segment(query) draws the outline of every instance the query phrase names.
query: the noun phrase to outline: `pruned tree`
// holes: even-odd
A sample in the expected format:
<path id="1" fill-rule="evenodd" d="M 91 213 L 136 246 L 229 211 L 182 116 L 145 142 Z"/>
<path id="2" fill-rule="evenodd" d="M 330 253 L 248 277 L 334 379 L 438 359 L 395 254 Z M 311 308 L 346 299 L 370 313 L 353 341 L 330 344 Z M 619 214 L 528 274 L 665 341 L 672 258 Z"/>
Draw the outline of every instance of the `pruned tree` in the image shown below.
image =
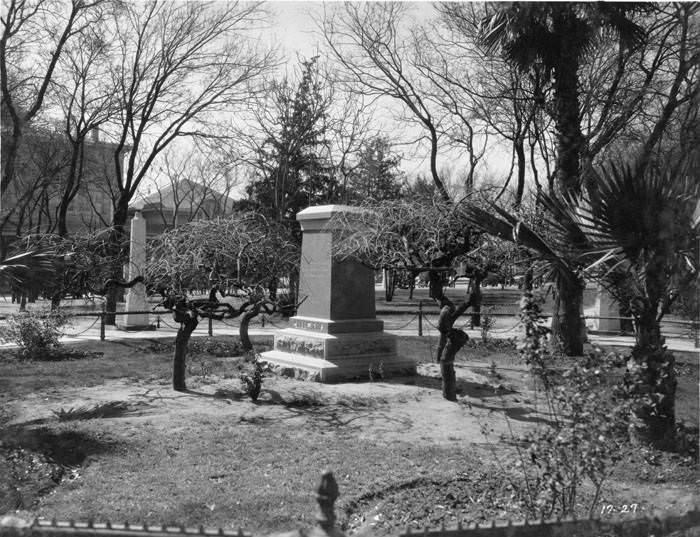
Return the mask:
<path id="1" fill-rule="evenodd" d="M 464 272 L 459 276 L 468 276 L 475 279 L 483 279 L 489 271 L 497 268 L 492 260 L 486 258 L 479 236 L 471 231 L 459 207 L 437 198 L 431 201 L 422 200 L 406 201 L 387 201 L 364 205 L 365 210 L 337 216 L 338 239 L 334 241 L 334 256 L 340 259 L 351 258 L 373 269 L 388 269 L 408 272 L 414 279 L 421 271 L 429 274 L 430 295 L 441 308 L 441 322 L 439 328 L 441 336 L 437 359 L 443 366 L 443 395 L 449 400 L 455 400 L 454 370 L 451 366 L 456 353 L 467 340 L 463 331 L 452 328 L 455 322 L 470 306 L 478 315 L 480 304 L 480 285 L 472 285 L 470 295 L 456 308 L 443 291 L 449 277 L 457 275 L 454 265 L 454 261 L 460 261 Z"/>
<path id="2" fill-rule="evenodd" d="M 253 348 L 248 335 L 248 327 L 251 320 L 261 313 L 288 312 L 295 302 L 292 287 L 299 264 L 299 247 L 288 227 L 268 219 L 257 213 L 245 213 L 223 219 L 195 221 L 162 234 L 149 249 L 149 259 L 145 274 L 147 287 L 163 296 L 163 306 L 173 311 L 175 321 L 180 323 L 176 339 L 173 367 L 173 385 L 175 390 L 186 390 L 185 371 L 187 344 L 200 318 L 228 319 L 242 317 L 239 332 L 244 349 L 249 350 Z M 282 280 L 292 298 L 279 295 L 277 287 Z M 208 289 L 208 299 L 193 298 L 194 291 Z"/>

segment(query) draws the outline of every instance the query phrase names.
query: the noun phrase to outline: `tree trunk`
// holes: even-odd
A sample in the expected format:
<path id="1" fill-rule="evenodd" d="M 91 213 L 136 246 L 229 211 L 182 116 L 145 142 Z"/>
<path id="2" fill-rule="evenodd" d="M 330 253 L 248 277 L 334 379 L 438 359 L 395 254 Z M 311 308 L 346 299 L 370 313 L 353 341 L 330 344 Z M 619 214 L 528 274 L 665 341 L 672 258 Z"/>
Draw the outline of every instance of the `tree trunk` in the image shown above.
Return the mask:
<path id="1" fill-rule="evenodd" d="M 579 106 L 578 81 L 578 45 L 568 40 L 576 38 L 566 33 L 562 33 L 563 38 L 562 49 L 558 63 L 554 71 L 554 79 L 555 123 L 557 135 L 557 180 L 560 191 L 564 196 L 580 193 L 580 157 L 583 144 Z M 566 13 L 554 20 L 555 30 L 558 25 L 562 32 L 568 31 L 571 27 L 570 14 Z"/>
<path id="2" fill-rule="evenodd" d="M 123 280 L 123 266 L 121 262 L 121 251 L 122 243 L 126 237 L 125 227 L 128 216 L 128 200 L 122 196 L 118 201 L 113 217 L 113 229 L 110 235 L 109 256 L 112 263 L 110 277 L 119 281 Z M 116 325 L 116 306 L 119 298 L 123 290 L 115 286 L 108 288 L 105 299 L 106 307 L 105 325 Z"/>
<path id="3" fill-rule="evenodd" d="M 252 310 L 248 311 L 243 315 L 239 329 L 239 335 L 241 342 L 244 351 L 249 351 L 253 350 L 253 346 L 251 341 L 249 337 L 249 325 L 251 320 L 259 314 L 260 310 L 260 306 L 255 306 Z"/>
<path id="4" fill-rule="evenodd" d="M 573 274 L 571 278 L 563 278 L 558 282 L 557 289 L 554 299 L 554 308 L 551 328 L 554 341 L 559 343 L 564 354 L 568 356 L 583 356 L 583 322 L 581 317 L 583 298 L 583 285 Z"/>
<path id="5" fill-rule="evenodd" d="M 481 283 L 483 278 L 479 277 L 475 277 L 471 279 L 472 288 L 468 300 L 473 312 L 474 312 L 471 316 L 471 321 L 472 327 L 481 327 L 480 308 L 482 300 Z"/>
<path id="6" fill-rule="evenodd" d="M 630 427 L 631 436 L 639 442 L 653 446 L 658 449 L 669 450 L 675 448 L 675 399 L 677 383 L 675 372 L 675 359 L 672 353 L 665 349 L 655 311 L 649 310 L 636 318 L 636 344 L 632 351 L 632 357 L 635 367 L 632 373 L 632 379 L 637 388 L 636 393 L 642 400 L 637 403 L 634 413 L 638 421 Z"/>
<path id="7" fill-rule="evenodd" d="M 430 298 L 440 301 L 444 297 L 442 273 L 438 271 L 428 271 L 429 285 L 429 294 Z"/>
<path id="8" fill-rule="evenodd" d="M 175 343 L 175 347 L 173 361 L 173 389 L 176 391 L 186 391 L 186 385 L 185 381 L 186 377 L 186 362 L 187 346 L 191 335 L 198 325 L 198 320 L 196 316 L 194 317 L 188 317 L 181 323 L 176 336 Z"/>
<path id="9" fill-rule="evenodd" d="M 77 178 L 78 161 L 80 154 L 79 146 L 73 142 L 71 149 L 71 159 L 68 172 L 65 178 L 65 183 L 63 186 L 63 191 L 57 213 L 57 232 L 59 236 L 64 237 L 68 236 L 67 221 L 67 214 L 70 204 L 77 193 L 77 187 L 76 182 Z"/>
<path id="10" fill-rule="evenodd" d="M 515 201 L 514 206 L 518 207 L 521 205 L 524 193 L 526 165 L 526 158 L 524 146 L 524 140 L 519 136 L 514 142 L 514 149 L 517 159 L 517 181 Z"/>
<path id="11" fill-rule="evenodd" d="M 384 273 L 385 277 L 385 299 L 387 303 L 392 301 L 395 289 L 395 271 L 392 269 L 385 269 Z"/>
<path id="12" fill-rule="evenodd" d="M 454 366 L 454 362 L 443 362 L 440 363 L 442 379 L 442 391 L 444 399 L 451 401 L 457 401 L 456 392 L 456 376 Z"/>
<path id="13" fill-rule="evenodd" d="M 5 197 L 3 196 L 14 179 L 15 171 L 15 164 L 19 146 L 22 140 L 23 134 L 18 120 L 16 120 L 13 125 L 13 131 L 3 150 L 4 154 L 3 171 L 2 179 L 0 181 L 0 196 Z"/>

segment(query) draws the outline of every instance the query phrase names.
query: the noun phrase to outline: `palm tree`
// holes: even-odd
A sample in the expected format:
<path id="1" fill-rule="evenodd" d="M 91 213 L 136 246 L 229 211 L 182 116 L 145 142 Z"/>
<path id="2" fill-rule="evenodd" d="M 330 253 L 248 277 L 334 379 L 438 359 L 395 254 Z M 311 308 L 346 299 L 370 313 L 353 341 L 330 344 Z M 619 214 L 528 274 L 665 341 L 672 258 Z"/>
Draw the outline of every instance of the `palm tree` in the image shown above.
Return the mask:
<path id="1" fill-rule="evenodd" d="M 514 2 L 497 6 L 481 21 L 480 36 L 482 42 L 490 53 L 499 51 L 520 70 L 526 72 L 535 67 L 553 81 L 554 107 L 549 112 L 554 118 L 557 136 L 557 154 L 556 169 L 558 185 L 563 194 L 578 194 L 581 190 L 579 163 L 584 141 L 582 134 L 578 85 L 579 68 L 586 53 L 595 45 L 598 35 L 604 31 L 611 31 L 617 34 L 622 46 L 630 46 L 642 41 L 646 31 L 628 17 L 632 11 L 643 9 L 628 3 L 580 2 Z"/>
<path id="2" fill-rule="evenodd" d="M 698 282 L 698 240 L 693 225 L 693 215 L 700 192 L 700 182 L 692 176 L 691 165 L 684 170 L 660 163 L 653 163 L 647 166 L 635 165 L 609 166 L 601 171 L 598 178 L 600 196 L 590 206 L 578 213 L 590 227 L 589 236 L 592 248 L 586 255 L 591 260 L 586 272 L 593 273 L 603 282 L 620 304 L 627 306 L 632 314 L 636 341 L 632 352 L 634 389 L 646 402 L 637 406 L 636 434 L 643 440 L 660 448 L 672 447 L 675 436 L 675 394 L 676 384 L 673 354 L 666 350 L 659 324 L 676 298 L 693 287 L 693 282 Z"/>
<path id="3" fill-rule="evenodd" d="M 590 248 L 590 242 L 573 202 L 552 197 L 540 191 L 537 197 L 538 215 L 541 219 L 542 232 L 536 231 L 533 226 L 524 222 L 521 218 L 493 204 L 488 210 L 469 203 L 463 207 L 463 214 L 466 220 L 486 233 L 513 242 L 529 251 L 535 274 L 539 278 L 554 284 L 554 308 L 552 324 L 552 333 L 564 353 L 570 356 L 580 356 L 583 352 L 583 338 L 582 302 L 585 285 L 580 254 Z"/>
<path id="4" fill-rule="evenodd" d="M 35 288 L 43 281 L 50 278 L 55 274 L 57 257 L 54 253 L 34 250 L 29 250 L 9 257 L 0 261 L 0 281 L 10 285 L 13 288 L 25 292 Z"/>
<path id="5" fill-rule="evenodd" d="M 627 17 L 637 7 L 625 3 L 547 2 L 514 2 L 496 6 L 493 11 L 482 20 L 480 31 L 482 42 L 490 53 L 499 51 L 520 70 L 527 71 L 535 67 L 553 82 L 554 103 L 550 112 L 555 122 L 557 145 L 556 176 L 558 189 L 564 197 L 575 196 L 581 193 L 580 161 L 585 141 L 582 133 L 578 84 L 579 68 L 586 53 L 595 43 L 597 35 L 604 30 L 616 32 L 622 46 L 629 46 L 643 39 L 644 30 Z M 564 342 L 564 350 L 569 355 L 580 355 L 583 349 L 583 330 L 580 322 L 574 320 L 581 317 L 576 311 L 582 301 L 583 286 L 573 278 L 558 278 L 555 314 L 553 329 L 554 335 Z"/>
<path id="6" fill-rule="evenodd" d="M 599 195 L 562 200 L 539 193 L 538 202 L 543 209 L 544 231 L 539 234 L 517 217 L 498 207 L 490 211 L 471 206 L 465 207 L 465 217 L 487 233 L 516 242 L 534 253 L 537 260 L 545 263 L 548 278 L 562 288 L 562 282 L 583 288 L 583 275 L 600 280 L 621 305 L 628 308 L 634 318 L 635 344 L 631 352 L 630 385 L 637 402 L 635 408 L 636 421 L 632 431 L 642 441 L 663 449 L 672 447 L 675 439 L 675 394 L 676 384 L 673 355 L 664 346 L 659 324 L 676 298 L 698 283 L 698 263 L 699 245 L 693 223 L 693 215 L 700 193 L 700 183 L 691 174 L 692 166 L 681 167 L 652 162 L 648 165 L 610 165 L 598 175 Z M 580 314 L 573 308 L 564 312 L 564 318 L 573 317 Z M 581 305 L 572 300 L 577 309 Z"/>

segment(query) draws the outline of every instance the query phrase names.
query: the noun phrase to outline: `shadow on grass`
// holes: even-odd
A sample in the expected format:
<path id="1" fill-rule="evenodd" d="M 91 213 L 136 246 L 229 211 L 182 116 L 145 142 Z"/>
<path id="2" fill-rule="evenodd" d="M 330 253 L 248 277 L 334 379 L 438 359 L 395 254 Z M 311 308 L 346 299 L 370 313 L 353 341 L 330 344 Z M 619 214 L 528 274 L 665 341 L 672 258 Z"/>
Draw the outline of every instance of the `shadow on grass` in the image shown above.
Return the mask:
<path id="1" fill-rule="evenodd" d="M 48 427 L 27 427 L 25 423 L 6 427 L 0 433 L 3 447 L 12 450 L 18 449 L 42 455 L 48 460 L 61 466 L 66 467 L 80 466 L 89 456 L 113 451 L 117 446 L 117 442 L 99 438 L 89 432 L 77 430 L 54 430 Z"/>
<path id="2" fill-rule="evenodd" d="M 551 425 L 556 425 L 553 421 L 544 416 L 531 407 L 509 406 L 508 405 L 498 406 L 489 405 L 471 401 L 464 402 L 465 406 L 470 409 L 475 408 L 485 410 L 489 412 L 502 413 L 506 417 L 515 421 L 521 422 L 542 424 Z"/>
<path id="3" fill-rule="evenodd" d="M 484 384 L 457 378 L 456 382 L 457 396 L 467 396 L 480 399 L 500 396 L 518 393 L 517 391 L 501 386 L 496 387 L 488 384 Z M 413 385 L 418 387 L 432 389 L 438 391 L 442 391 L 442 378 L 423 375 L 416 375 L 413 377 L 402 379 L 401 383 Z"/>
<path id="4" fill-rule="evenodd" d="M 71 421 L 103 418 L 114 418 L 135 415 L 139 413 L 143 405 L 131 405 L 124 401 L 111 401 L 98 404 L 74 407 L 67 409 L 62 408 L 57 411 L 53 411 L 54 415 L 61 421 Z"/>
<path id="5" fill-rule="evenodd" d="M 118 442 L 99 438 L 88 432 L 72 430 L 55 430 L 45 427 L 29 427 L 25 424 L 7 426 L 0 431 L 0 508 L 0 512 L 18 509 L 31 509 L 42 496 L 50 492 L 65 479 L 73 479 L 79 476 L 79 468 L 87 463 L 87 457 L 116 450 Z"/>
<path id="6" fill-rule="evenodd" d="M 257 407 L 277 407 L 284 411 L 270 415 L 240 416 L 239 423 L 260 425 L 298 418 L 306 418 L 311 425 L 319 425 L 332 428 L 359 429 L 368 421 L 380 421 L 388 423 L 395 423 L 403 427 L 409 427 L 413 424 L 409 418 L 392 416 L 380 408 L 386 403 L 386 399 L 361 396 L 342 396 L 338 398 L 329 397 L 313 390 L 295 390 L 283 392 L 268 388 L 262 388 L 259 399 L 252 401 L 246 393 L 236 390 L 220 389 L 214 394 L 201 394 L 209 397 L 249 402 Z"/>
<path id="7" fill-rule="evenodd" d="M 394 423 L 403 428 L 410 428 L 413 424 L 412 420 L 406 417 L 392 415 L 379 409 L 371 408 L 363 408 L 355 409 L 344 406 L 333 405 L 331 406 L 311 407 L 289 406 L 286 409 L 295 417 L 309 417 L 313 419 L 312 423 L 321 424 L 330 428 L 336 428 L 346 430 L 355 430 L 363 428 L 368 421 L 375 422 L 390 423 Z"/>

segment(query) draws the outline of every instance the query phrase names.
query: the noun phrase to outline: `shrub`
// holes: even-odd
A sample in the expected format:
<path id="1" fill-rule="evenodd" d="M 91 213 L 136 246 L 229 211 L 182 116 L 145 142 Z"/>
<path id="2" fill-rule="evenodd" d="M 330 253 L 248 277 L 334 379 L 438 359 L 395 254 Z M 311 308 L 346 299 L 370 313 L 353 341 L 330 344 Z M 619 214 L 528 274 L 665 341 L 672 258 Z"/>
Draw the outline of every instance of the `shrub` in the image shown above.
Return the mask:
<path id="1" fill-rule="evenodd" d="M 514 438 L 518 455 L 517 463 L 522 479 L 519 489 L 525 491 L 523 505 L 532 516 L 573 515 L 577 504 L 581 502 L 580 492 L 583 481 L 587 480 L 592 484 L 594 493 L 589 509 L 591 515 L 596 507 L 604 483 L 623 452 L 622 447 L 627 441 L 627 428 L 633 400 L 622 382 L 625 360 L 613 353 L 607 355 L 596 349 L 585 361 L 560 374 L 552 368 L 556 358 L 551 350 L 548 328 L 541 324 L 539 304 L 529 292 L 521 301 L 521 319 L 525 328 L 525 336 L 520 348 L 521 355 L 531 367 L 531 372 L 539 381 L 545 401 L 543 412 L 546 420 L 544 424 L 521 438 Z"/>
<path id="2" fill-rule="evenodd" d="M 261 363 L 258 355 L 254 355 L 253 363 L 254 361 L 252 376 L 245 373 L 241 374 L 241 380 L 243 384 L 245 393 L 250 397 L 252 401 L 257 401 L 262 387 L 264 373 L 269 369 Z"/>
<path id="3" fill-rule="evenodd" d="M 492 314 L 494 308 L 488 307 L 482 311 L 481 316 L 480 328 L 481 330 L 481 338 L 484 343 L 488 342 L 490 338 L 490 333 L 491 329 L 495 326 L 496 322 L 495 318 Z"/>
<path id="4" fill-rule="evenodd" d="M 60 359 L 63 353 L 59 352 L 60 345 L 59 338 L 62 334 L 61 328 L 68 324 L 68 319 L 60 310 L 46 311 L 41 310 L 34 312 L 25 312 L 8 316 L 7 327 L 2 339 L 16 343 L 20 348 L 20 356 L 25 359 Z"/>

